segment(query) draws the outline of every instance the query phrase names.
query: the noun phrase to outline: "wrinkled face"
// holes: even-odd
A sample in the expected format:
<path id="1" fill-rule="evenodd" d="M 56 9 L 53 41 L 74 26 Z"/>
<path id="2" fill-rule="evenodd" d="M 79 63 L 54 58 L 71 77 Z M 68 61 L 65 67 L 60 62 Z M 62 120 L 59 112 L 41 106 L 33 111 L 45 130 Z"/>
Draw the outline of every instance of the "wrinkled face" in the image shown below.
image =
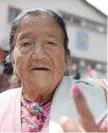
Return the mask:
<path id="1" fill-rule="evenodd" d="M 63 35 L 62 31 L 57 23 L 54 19 L 47 16 L 39 16 L 35 17 L 31 16 L 28 16 L 23 19 L 18 30 L 14 39 L 14 41 L 16 44 L 13 53 L 13 63 L 15 72 L 17 73 L 21 80 L 22 84 L 29 88 L 30 89 L 34 89 L 38 88 L 41 91 L 46 91 L 49 89 L 52 91 L 58 84 L 62 78 L 65 70 L 66 70 L 66 54 L 63 45 L 64 41 L 63 40 Z"/>

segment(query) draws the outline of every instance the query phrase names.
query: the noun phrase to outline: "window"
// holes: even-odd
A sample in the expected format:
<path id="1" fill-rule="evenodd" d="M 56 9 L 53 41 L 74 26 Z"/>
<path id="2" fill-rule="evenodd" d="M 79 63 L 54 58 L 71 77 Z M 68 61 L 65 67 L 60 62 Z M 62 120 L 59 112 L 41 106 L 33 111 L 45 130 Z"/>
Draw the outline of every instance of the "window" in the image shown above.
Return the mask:
<path id="1" fill-rule="evenodd" d="M 21 9 L 16 8 L 11 6 L 9 6 L 8 9 L 8 22 L 10 22 L 14 20 L 21 12 Z"/>
<path id="2" fill-rule="evenodd" d="M 97 30 L 100 32 L 106 32 L 105 29 L 105 27 L 100 25 L 97 25 Z"/>
<path id="3" fill-rule="evenodd" d="M 69 21 L 70 20 L 70 16 L 66 14 L 63 14 L 62 17 L 65 21 Z"/>
<path id="4" fill-rule="evenodd" d="M 72 24 L 87 28 L 88 29 L 103 33 L 106 33 L 107 32 L 106 28 L 107 30 L 107 26 L 97 22 L 93 21 L 90 20 L 79 16 L 77 16 L 73 14 L 68 13 L 60 10 L 61 11 L 59 11 L 61 15 L 64 20 L 65 21 L 69 24 L 70 24 L 74 25 Z"/>
<path id="5" fill-rule="evenodd" d="M 97 24 L 95 22 L 87 21 L 86 26 L 88 29 L 96 30 L 96 28 Z"/>
<path id="6" fill-rule="evenodd" d="M 81 25 L 81 19 L 77 17 L 74 16 L 73 19 L 73 23 L 76 25 Z"/>

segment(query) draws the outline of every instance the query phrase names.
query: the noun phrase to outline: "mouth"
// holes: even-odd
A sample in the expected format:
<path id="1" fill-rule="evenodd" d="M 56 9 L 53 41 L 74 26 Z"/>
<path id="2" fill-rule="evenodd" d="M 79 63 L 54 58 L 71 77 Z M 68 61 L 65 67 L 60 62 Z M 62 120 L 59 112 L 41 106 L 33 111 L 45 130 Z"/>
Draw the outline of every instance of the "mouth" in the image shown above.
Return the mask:
<path id="1" fill-rule="evenodd" d="M 48 71 L 49 69 L 50 68 L 42 67 L 36 67 L 31 70 L 36 71 Z"/>

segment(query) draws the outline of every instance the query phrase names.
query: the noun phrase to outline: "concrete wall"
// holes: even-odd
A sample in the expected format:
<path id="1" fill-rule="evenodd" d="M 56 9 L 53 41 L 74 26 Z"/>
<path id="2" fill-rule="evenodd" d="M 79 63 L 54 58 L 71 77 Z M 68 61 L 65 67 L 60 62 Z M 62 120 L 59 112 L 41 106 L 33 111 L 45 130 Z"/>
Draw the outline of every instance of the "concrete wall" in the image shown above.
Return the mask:
<path id="1" fill-rule="evenodd" d="M 72 13 L 76 15 L 84 17 L 89 19 L 92 20 L 99 22 L 106 23 L 106 19 L 102 16 L 99 14 L 94 10 L 90 7 L 89 8 L 86 4 L 85 6 L 85 3 L 80 0 L 1 0 L 0 3 L 4 3 L 5 8 L 7 4 L 7 6 L 10 5 L 14 5 L 12 6 L 18 7 L 24 10 L 30 9 L 33 8 L 50 8 L 56 10 L 60 10 L 58 9 L 64 10 L 68 12 Z M 2 5 L 1 8 L 3 8 Z"/>
<path id="2" fill-rule="evenodd" d="M 0 36 L 2 31 L 2 36 L 7 30 L 9 25 L 8 22 L 7 18 L 8 16 L 8 6 L 12 6 L 18 8 L 19 8 L 23 11 L 33 8 L 50 8 L 56 11 L 59 10 L 63 10 L 76 15 L 87 18 L 91 20 L 98 21 L 96 22 L 106 23 L 106 19 L 95 11 L 96 10 L 91 9 L 91 7 L 87 7 L 89 6 L 85 5 L 85 3 L 81 2 L 81 0 L 0 0 L 0 11 L 1 9 L 0 15 L 1 17 L 0 26 L 1 24 L 0 29 L 1 29 Z M 5 28 L 5 32 L 4 30 Z"/>
<path id="3" fill-rule="evenodd" d="M 73 55 L 75 55 L 77 57 L 88 59 L 100 61 L 102 61 L 106 62 L 107 60 L 107 38 L 106 34 L 101 33 L 86 29 L 79 27 L 73 26 L 69 26 L 67 27 L 69 38 L 70 38 L 69 47 Z M 87 33 L 88 39 L 87 43 L 88 47 L 86 50 L 81 50 L 81 49 L 76 47 L 78 40 L 77 36 L 78 32 L 84 32 L 86 35 Z"/>
<path id="4" fill-rule="evenodd" d="M 33 8 L 50 8 L 56 11 L 63 10 L 70 13 L 95 21 L 101 23 L 106 24 L 106 18 L 103 16 L 97 13 L 97 12 L 80 0 L 0 0 L 0 11 L 1 9 L 0 16 L 1 16 L 0 23 L 0 41 L 2 40 L 4 36 L 8 36 L 8 33 L 10 29 L 10 24 L 8 21 L 8 6 L 12 6 L 20 9 L 23 11 Z M 94 31 L 92 31 L 76 26 L 72 25 L 74 26 L 68 26 L 68 32 L 70 41 L 69 46 L 72 52 L 77 56 L 84 57 L 96 60 L 106 61 L 106 57 L 107 51 L 106 52 L 107 47 L 106 40 L 106 34 L 99 33 Z M 78 31 L 83 31 L 87 32 L 89 38 L 88 41 L 89 41 L 88 43 L 89 49 L 86 51 L 81 51 L 83 52 L 76 50 L 74 46 L 75 46 L 76 40 L 76 32 Z M 5 41 L 7 40 L 6 38 Z"/>

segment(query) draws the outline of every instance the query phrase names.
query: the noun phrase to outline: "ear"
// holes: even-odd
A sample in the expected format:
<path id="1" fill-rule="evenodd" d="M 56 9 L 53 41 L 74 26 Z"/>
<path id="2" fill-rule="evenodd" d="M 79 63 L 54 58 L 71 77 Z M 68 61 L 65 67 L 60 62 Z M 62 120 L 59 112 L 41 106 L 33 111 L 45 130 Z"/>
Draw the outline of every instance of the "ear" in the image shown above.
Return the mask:
<path id="1" fill-rule="evenodd" d="M 70 62 L 70 55 L 66 53 L 65 58 L 65 68 L 67 69 L 68 66 Z"/>
<path id="2" fill-rule="evenodd" d="M 17 73 L 16 68 L 14 63 L 13 65 L 13 71 L 16 75 Z"/>
<path id="3" fill-rule="evenodd" d="M 13 68 L 13 72 L 16 73 L 16 68 L 15 63 L 13 57 L 11 60 Z"/>

